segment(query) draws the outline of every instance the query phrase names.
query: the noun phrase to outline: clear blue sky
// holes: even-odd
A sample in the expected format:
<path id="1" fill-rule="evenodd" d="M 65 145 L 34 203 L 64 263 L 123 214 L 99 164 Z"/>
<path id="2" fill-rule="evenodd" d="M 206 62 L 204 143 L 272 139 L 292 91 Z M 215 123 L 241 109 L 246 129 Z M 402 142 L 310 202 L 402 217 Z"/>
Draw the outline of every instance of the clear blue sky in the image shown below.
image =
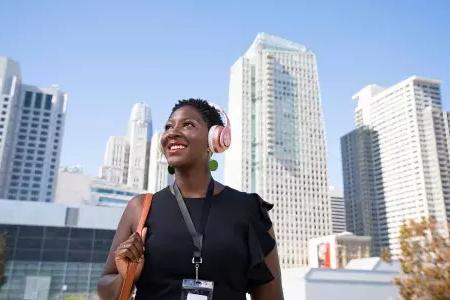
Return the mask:
<path id="1" fill-rule="evenodd" d="M 57 83 L 70 94 L 61 165 L 79 164 L 90 174 L 96 174 L 102 159 L 108 135 L 124 135 L 132 103 L 145 101 L 151 106 L 154 128 L 161 128 L 175 100 L 188 97 L 203 97 L 227 108 L 229 67 L 247 49 L 258 32 L 267 32 L 298 42 L 313 50 L 317 56 L 323 108 L 325 116 L 330 184 L 342 187 L 339 138 L 354 128 L 352 95 L 367 84 L 391 85 L 414 74 L 442 80 L 442 92 L 445 109 L 449 109 L 450 85 L 450 1 L 422 1 L 416 0 L 390 1 L 183 1 L 46 1 L 2 0 L 0 4 L 0 55 L 7 55 L 20 63 L 24 82 L 41 86 Z M 222 171 L 218 171 L 217 178 L 222 178 Z"/>

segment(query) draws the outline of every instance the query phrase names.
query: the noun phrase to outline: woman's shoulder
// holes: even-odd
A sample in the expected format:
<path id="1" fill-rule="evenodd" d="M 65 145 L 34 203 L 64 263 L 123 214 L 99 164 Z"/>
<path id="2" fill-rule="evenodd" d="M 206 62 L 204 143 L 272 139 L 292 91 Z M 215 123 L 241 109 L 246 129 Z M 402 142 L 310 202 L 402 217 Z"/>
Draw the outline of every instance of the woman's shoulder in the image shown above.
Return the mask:
<path id="1" fill-rule="evenodd" d="M 144 193 L 138 194 L 134 196 L 128 201 L 127 208 L 128 209 L 132 211 L 139 211 L 143 208 L 144 202 L 145 199 L 147 195 L 151 194 L 152 200 L 152 202 L 165 197 L 167 196 L 167 193 L 170 193 L 169 187 L 166 187 L 155 193 Z"/>
<path id="2" fill-rule="evenodd" d="M 263 200 L 259 194 L 255 193 L 249 193 L 237 190 L 226 185 L 224 191 L 227 199 L 233 199 L 242 205 L 244 205 L 246 209 L 251 211 L 258 210 L 262 207 L 267 210 L 272 209 L 273 205 Z"/>

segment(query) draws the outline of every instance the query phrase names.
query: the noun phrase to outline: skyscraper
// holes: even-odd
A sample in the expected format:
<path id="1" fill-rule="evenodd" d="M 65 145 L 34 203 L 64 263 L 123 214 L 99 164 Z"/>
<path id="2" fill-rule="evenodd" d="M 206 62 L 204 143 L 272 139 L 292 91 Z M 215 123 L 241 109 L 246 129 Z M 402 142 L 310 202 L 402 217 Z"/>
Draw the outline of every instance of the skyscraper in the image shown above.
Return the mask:
<path id="1" fill-rule="evenodd" d="M 285 267 L 306 266 L 308 257 L 307 243 L 310 238 L 331 234 L 331 216 L 328 192 L 325 136 L 315 55 L 312 51 L 299 44 L 271 35 L 260 33 L 245 54 L 237 60 L 231 68 L 229 95 L 229 115 L 232 126 L 233 143 L 225 155 L 225 183 L 234 188 L 249 192 L 257 192 L 266 200 L 275 204 L 271 214 L 277 238 L 281 265 Z"/>
<path id="2" fill-rule="evenodd" d="M 152 125 L 150 117 L 150 107 L 143 103 L 136 103 L 132 109 L 128 126 L 127 140 L 129 141 L 130 149 L 129 156 L 127 185 L 134 188 L 147 189 L 148 179 L 148 172 L 150 148 L 150 143 L 152 135 Z"/>
<path id="3" fill-rule="evenodd" d="M 7 179 L 11 161 L 12 161 L 13 142 L 15 130 L 17 126 L 17 121 L 21 82 L 21 74 L 19 65 L 14 61 L 6 57 L 0 56 L 0 198 L 6 198 L 7 188 Z"/>
<path id="4" fill-rule="evenodd" d="M 121 136 L 110 136 L 107 143 L 105 152 L 104 156 L 104 160 L 103 164 L 100 169 L 100 177 L 112 183 L 121 184 L 126 184 L 128 177 L 128 167 L 130 146 L 126 138 Z"/>
<path id="5" fill-rule="evenodd" d="M 362 126 L 341 137 L 341 143 L 342 165 L 344 177 L 344 195 L 346 214 L 346 227 L 348 231 L 360 236 L 372 236 L 375 230 L 372 218 L 378 219 L 378 216 L 371 217 L 377 212 L 373 208 L 375 187 L 374 184 L 374 171 L 372 165 L 373 164 L 372 137 L 370 128 L 366 126 Z"/>
<path id="6" fill-rule="evenodd" d="M 345 210 L 344 197 L 342 196 L 342 192 L 340 192 L 331 187 L 330 188 L 329 192 L 330 196 L 331 210 L 332 228 L 332 232 L 336 234 L 341 233 L 346 231 L 346 220 L 345 216 L 346 216 Z"/>
<path id="7" fill-rule="evenodd" d="M 405 220 L 431 216 L 435 216 L 443 232 L 448 232 L 445 225 L 450 219 L 450 164 L 448 114 L 443 111 L 441 100 L 440 81 L 413 76 L 388 88 L 372 85 L 366 86 L 353 97 L 358 103 L 355 112 L 357 130 L 342 138 L 345 198 L 350 194 L 354 195 L 353 202 L 357 205 L 349 213 L 357 219 L 370 218 L 375 253 L 382 247 L 388 247 L 394 257 L 400 253 L 399 236 L 399 228 Z M 362 176 L 368 181 L 362 184 L 355 181 L 355 170 L 361 170 L 370 176 Z M 368 205 L 369 209 L 358 210 L 359 204 L 363 206 Z M 355 137 L 354 142 L 348 142 L 351 135 Z M 364 153 L 363 157 L 358 157 L 358 153 Z M 354 151 L 358 147 L 365 150 Z"/>
<path id="8" fill-rule="evenodd" d="M 164 188 L 173 181 L 173 176 L 168 173 L 168 164 L 166 159 L 160 149 L 160 144 L 161 132 L 155 132 L 152 138 L 151 143 L 150 157 L 148 177 L 148 190 L 150 193 L 154 193 Z"/>
<path id="9" fill-rule="evenodd" d="M 0 57 L 0 87 L 1 95 L 0 100 L 1 106 L 0 111 L 0 198 L 34 201 L 43 201 L 48 202 L 53 201 L 55 190 L 57 172 L 59 164 L 68 95 L 55 86 L 47 88 L 39 88 L 34 86 L 21 84 L 20 69 L 17 63 L 5 57 Z"/>
<path id="10" fill-rule="evenodd" d="M 132 109 L 128 125 L 128 131 L 126 136 L 111 136 L 108 140 L 104 157 L 104 162 L 100 169 L 100 177 L 113 183 L 124 184 L 139 190 L 146 190 L 148 182 L 148 172 L 150 149 L 150 144 L 152 132 L 152 125 L 149 106 L 143 103 L 136 103 Z"/>

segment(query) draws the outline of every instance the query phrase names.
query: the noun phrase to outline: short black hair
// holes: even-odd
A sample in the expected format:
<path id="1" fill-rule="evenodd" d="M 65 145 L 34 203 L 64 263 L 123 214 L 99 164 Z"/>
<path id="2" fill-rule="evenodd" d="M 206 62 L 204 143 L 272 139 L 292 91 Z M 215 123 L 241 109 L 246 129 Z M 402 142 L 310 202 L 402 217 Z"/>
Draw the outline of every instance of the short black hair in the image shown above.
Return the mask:
<path id="1" fill-rule="evenodd" d="M 191 106 L 197 110 L 201 115 L 204 121 L 207 123 L 208 129 L 215 125 L 224 126 L 221 116 L 217 109 L 213 106 L 209 104 L 207 100 L 190 98 L 188 99 L 183 99 L 178 101 L 172 109 L 171 115 L 177 110 L 182 107 L 187 106 Z"/>

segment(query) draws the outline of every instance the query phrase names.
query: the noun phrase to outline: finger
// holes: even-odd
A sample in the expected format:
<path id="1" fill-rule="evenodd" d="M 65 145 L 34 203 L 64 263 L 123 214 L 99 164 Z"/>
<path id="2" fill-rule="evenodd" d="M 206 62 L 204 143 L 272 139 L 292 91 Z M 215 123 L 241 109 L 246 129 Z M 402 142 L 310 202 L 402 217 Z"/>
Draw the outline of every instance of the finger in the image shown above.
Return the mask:
<path id="1" fill-rule="evenodd" d="M 134 257 L 132 253 L 132 252 L 127 249 L 121 249 L 123 250 L 119 250 L 118 254 L 115 256 L 119 259 L 124 259 L 128 261 L 134 261 Z"/>
<path id="2" fill-rule="evenodd" d="M 138 247 L 143 248 L 144 244 L 143 243 L 142 237 L 141 239 L 140 234 L 136 233 L 135 237 L 134 235 L 133 243 L 137 245 Z"/>
<path id="3" fill-rule="evenodd" d="M 120 245 L 116 251 L 116 256 L 120 258 L 126 258 L 126 259 L 134 261 L 135 254 L 133 252 L 132 248 L 133 243 L 131 242 L 126 241 Z"/>
<path id="4" fill-rule="evenodd" d="M 147 233 L 147 227 L 144 227 L 141 233 L 141 238 L 144 243 L 145 243 L 145 241 Z"/>
<path id="5" fill-rule="evenodd" d="M 135 261 L 139 260 L 139 259 L 142 255 L 142 248 L 135 244 L 131 244 L 128 249 L 133 254 L 134 260 Z"/>

